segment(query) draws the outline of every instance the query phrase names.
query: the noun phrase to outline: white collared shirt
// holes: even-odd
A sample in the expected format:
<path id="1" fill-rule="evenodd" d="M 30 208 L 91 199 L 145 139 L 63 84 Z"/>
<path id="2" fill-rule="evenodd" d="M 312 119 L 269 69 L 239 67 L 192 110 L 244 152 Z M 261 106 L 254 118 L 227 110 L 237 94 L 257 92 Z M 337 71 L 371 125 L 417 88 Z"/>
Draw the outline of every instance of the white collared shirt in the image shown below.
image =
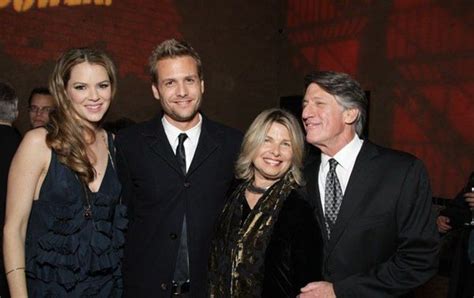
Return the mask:
<path id="1" fill-rule="evenodd" d="M 321 152 L 321 162 L 319 170 L 318 178 L 318 182 L 322 207 L 324 213 L 325 207 L 325 190 L 326 178 L 329 171 L 329 159 L 334 158 L 338 162 L 338 166 L 336 168 L 336 173 L 338 177 L 341 187 L 343 195 L 344 194 L 351 174 L 357 157 L 360 151 L 364 141 L 360 139 L 357 134 L 356 134 L 351 142 L 347 144 L 338 152 L 332 157 L 329 156 Z"/>
<path id="2" fill-rule="evenodd" d="M 186 133 L 187 137 L 184 142 L 185 153 L 186 157 L 186 171 L 188 171 L 191 163 L 195 154 L 199 139 L 201 131 L 202 123 L 202 118 L 199 113 L 199 122 L 192 128 L 186 131 L 182 131 L 174 126 L 166 120 L 166 119 L 163 115 L 162 122 L 165 133 L 175 155 L 179 141 L 178 136 L 182 133 Z"/>

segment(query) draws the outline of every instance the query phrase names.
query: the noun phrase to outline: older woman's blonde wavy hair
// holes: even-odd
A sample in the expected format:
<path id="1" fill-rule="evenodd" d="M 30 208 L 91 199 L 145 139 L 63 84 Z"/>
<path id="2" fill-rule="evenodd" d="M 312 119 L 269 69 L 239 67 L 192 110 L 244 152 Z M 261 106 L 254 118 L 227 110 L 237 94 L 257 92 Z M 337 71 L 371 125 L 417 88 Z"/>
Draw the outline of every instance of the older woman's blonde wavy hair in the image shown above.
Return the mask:
<path id="1" fill-rule="evenodd" d="M 56 108 L 50 115 L 50 121 L 47 127 L 48 133 L 46 139 L 47 144 L 57 153 L 59 161 L 75 172 L 79 177 L 81 181 L 87 184 L 94 180 L 95 175 L 95 171 L 87 154 L 87 145 L 94 142 L 95 138 L 95 132 L 90 128 L 81 124 L 78 120 L 78 116 L 66 91 L 72 68 L 80 63 L 87 62 L 91 64 L 103 66 L 106 70 L 111 84 L 112 99 L 116 92 L 116 69 L 111 59 L 103 52 L 99 50 L 90 48 L 75 48 L 67 51 L 59 57 L 49 81 L 49 89 L 55 100 Z"/>
<path id="2" fill-rule="evenodd" d="M 304 136 L 300 125 L 295 117 L 285 110 L 273 108 L 263 111 L 257 116 L 247 131 L 242 142 L 240 154 L 236 162 L 235 171 L 235 175 L 237 179 L 242 179 L 246 181 L 254 180 L 255 168 L 252 162 L 259 148 L 264 142 L 267 133 L 273 123 L 277 123 L 282 125 L 287 128 L 289 132 L 293 155 L 288 177 L 299 185 L 303 185 L 304 183 L 301 170 L 304 156 Z"/>

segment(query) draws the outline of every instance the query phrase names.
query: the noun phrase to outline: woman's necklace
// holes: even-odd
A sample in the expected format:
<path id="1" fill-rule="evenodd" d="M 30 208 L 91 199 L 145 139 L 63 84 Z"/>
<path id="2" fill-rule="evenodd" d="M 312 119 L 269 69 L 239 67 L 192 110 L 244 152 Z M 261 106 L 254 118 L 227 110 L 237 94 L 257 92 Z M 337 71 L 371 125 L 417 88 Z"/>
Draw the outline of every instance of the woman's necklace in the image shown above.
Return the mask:
<path id="1" fill-rule="evenodd" d="M 92 207 L 91 202 L 89 196 L 89 191 L 86 187 L 84 183 L 82 183 L 86 204 L 84 204 L 83 209 L 84 207 L 83 214 L 84 218 L 89 219 L 91 219 L 93 215 L 92 212 Z"/>
<path id="2" fill-rule="evenodd" d="M 249 183 L 247 187 L 246 188 L 250 193 L 259 194 L 263 194 L 267 191 L 269 187 L 263 188 L 255 186 L 253 183 Z"/>
<path id="3" fill-rule="evenodd" d="M 83 188 L 85 197 L 85 201 L 83 215 L 86 219 L 90 219 L 93 217 L 92 206 L 89 195 L 90 191 L 88 187 L 86 188 L 85 184 L 83 182 L 82 184 Z M 105 132 L 102 136 L 103 143 L 104 143 L 107 149 L 108 154 L 107 159 L 108 157 L 112 161 L 110 154 L 110 153 L 106 136 Z M 99 171 L 97 175 L 100 175 Z M 112 165 L 114 167 L 113 162 Z"/>

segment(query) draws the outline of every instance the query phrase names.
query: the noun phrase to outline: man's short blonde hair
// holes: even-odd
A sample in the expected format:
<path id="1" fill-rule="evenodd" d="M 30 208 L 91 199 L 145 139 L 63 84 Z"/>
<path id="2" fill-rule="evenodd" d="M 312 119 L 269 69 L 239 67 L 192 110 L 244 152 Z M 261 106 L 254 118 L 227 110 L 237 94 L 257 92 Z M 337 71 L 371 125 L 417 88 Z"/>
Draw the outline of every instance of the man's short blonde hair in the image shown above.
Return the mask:
<path id="1" fill-rule="evenodd" d="M 201 59 L 199 55 L 187 42 L 183 41 L 179 41 L 175 39 L 168 39 L 159 44 L 153 51 L 149 59 L 149 69 L 152 83 L 154 84 L 158 82 L 158 76 L 156 66 L 157 62 L 164 59 L 169 58 L 173 58 L 187 56 L 191 57 L 196 61 L 198 74 L 200 79 L 203 80 L 202 66 Z"/>

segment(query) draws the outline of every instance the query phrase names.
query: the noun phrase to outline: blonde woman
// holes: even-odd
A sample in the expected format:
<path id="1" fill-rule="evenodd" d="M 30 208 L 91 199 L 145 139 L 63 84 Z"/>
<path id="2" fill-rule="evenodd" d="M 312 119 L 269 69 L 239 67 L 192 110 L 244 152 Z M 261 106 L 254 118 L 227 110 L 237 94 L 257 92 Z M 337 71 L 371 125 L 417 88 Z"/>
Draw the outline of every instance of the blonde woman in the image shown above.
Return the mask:
<path id="1" fill-rule="evenodd" d="M 86 48 L 68 50 L 58 59 L 51 77 L 49 87 L 58 108 L 50 115 L 50 123 L 44 128 L 37 128 L 27 133 L 13 160 L 9 176 L 6 215 L 4 231 L 4 247 L 5 269 L 12 297 L 73 297 L 94 296 L 103 297 L 120 296 L 121 288 L 120 262 L 124 228 L 126 224 L 124 207 L 119 204 L 121 187 L 115 172 L 113 139 L 100 125 L 110 105 L 116 89 L 116 71 L 111 59 L 102 51 Z"/>
<path id="2" fill-rule="evenodd" d="M 210 297 L 295 297 L 308 281 L 321 279 L 322 237 L 312 209 L 299 192 L 298 187 L 303 184 L 301 170 L 304 147 L 303 134 L 295 117 L 282 109 L 269 109 L 257 116 L 245 135 L 235 170 L 237 178 L 243 181 L 230 197 L 217 224 L 214 239 L 211 247 L 210 268 Z"/>

